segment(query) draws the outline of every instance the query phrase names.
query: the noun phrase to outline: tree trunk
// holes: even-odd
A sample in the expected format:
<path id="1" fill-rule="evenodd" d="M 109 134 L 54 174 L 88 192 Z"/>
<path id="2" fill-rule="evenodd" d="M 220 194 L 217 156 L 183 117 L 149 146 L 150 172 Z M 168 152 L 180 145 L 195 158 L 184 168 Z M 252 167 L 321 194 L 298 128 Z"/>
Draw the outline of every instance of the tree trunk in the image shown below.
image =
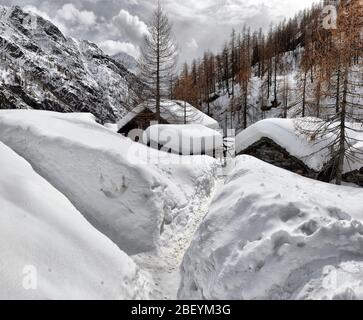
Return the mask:
<path id="1" fill-rule="evenodd" d="M 158 31 L 157 38 L 158 36 L 157 45 L 157 61 L 156 88 L 156 118 L 159 123 L 160 121 L 160 99 L 161 101 L 160 92 L 160 20 L 159 18 L 158 25 Z"/>
<path id="2" fill-rule="evenodd" d="M 303 93 L 302 110 L 302 117 L 305 117 L 306 113 L 306 91 L 307 77 L 307 73 L 306 70 L 304 74 L 303 85 Z"/>
<path id="3" fill-rule="evenodd" d="M 340 95 L 340 82 L 341 72 L 339 68 L 337 71 L 337 79 L 336 96 L 336 111 L 337 115 L 339 113 L 339 109 L 340 109 L 339 107 Z"/>
<path id="4" fill-rule="evenodd" d="M 347 104 L 348 84 L 348 77 L 349 75 L 348 68 L 347 66 L 344 75 L 344 81 L 343 96 L 340 113 L 340 130 L 338 158 L 336 172 L 336 182 L 337 186 L 342 184 L 343 176 L 344 162 L 345 158 L 346 146 L 345 142 L 346 136 L 346 108 Z"/>

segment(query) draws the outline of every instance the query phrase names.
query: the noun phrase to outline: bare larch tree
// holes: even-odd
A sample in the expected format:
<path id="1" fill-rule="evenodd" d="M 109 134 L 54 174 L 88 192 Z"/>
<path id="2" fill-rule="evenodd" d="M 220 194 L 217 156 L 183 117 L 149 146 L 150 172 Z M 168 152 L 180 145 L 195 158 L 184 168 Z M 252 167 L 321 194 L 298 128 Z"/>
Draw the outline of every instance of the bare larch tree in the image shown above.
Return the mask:
<path id="1" fill-rule="evenodd" d="M 160 122 L 160 113 L 161 99 L 169 97 L 170 93 L 170 79 L 174 74 L 177 61 L 177 46 L 172 33 L 172 27 L 166 14 L 158 1 L 157 7 L 154 12 L 148 28 L 148 33 L 145 37 L 140 56 L 139 63 L 140 76 L 147 89 L 146 90 L 146 98 L 154 100 L 155 104 L 156 117 Z"/>

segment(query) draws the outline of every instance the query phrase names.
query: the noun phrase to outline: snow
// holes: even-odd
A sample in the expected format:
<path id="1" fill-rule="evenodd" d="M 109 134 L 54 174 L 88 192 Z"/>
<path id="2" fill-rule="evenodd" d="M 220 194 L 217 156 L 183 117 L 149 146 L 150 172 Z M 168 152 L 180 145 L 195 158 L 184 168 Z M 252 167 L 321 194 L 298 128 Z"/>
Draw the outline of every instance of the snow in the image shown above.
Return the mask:
<path id="1" fill-rule="evenodd" d="M 189 104 L 183 101 L 162 100 L 161 103 L 160 113 L 162 118 L 171 124 L 181 124 L 185 123 L 185 115 L 186 117 L 186 124 L 199 124 L 204 126 L 216 130 L 220 128 L 218 122 L 201 111 Z M 119 131 L 122 128 L 133 119 L 146 108 L 154 112 L 155 112 L 155 106 L 153 101 L 149 101 L 138 106 L 130 112 L 118 122 Z"/>
<path id="2" fill-rule="evenodd" d="M 0 111 L 0 139 L 20 155 L 30 162 L 36 171 L 66 196 L 75 206 L 96 228 L 107 236 L 129 255 L 153 250 L 157 247 L 166 224 L 170 229 L 184 215 L 193 215 L 193 207 L 188 207 L 191 200 L 199 193 L 198 202 L 206 200 L 201 190 L 213 189 L 217 164 L 216 160 L 206 156 L 180 157 L 148 148 L 111 131 L 96 123 L 93 116 L 89 114 L 63 114 L 52 112 L 28 110 Z"/>
<path id="3" fill-rule="evenodd" d="M 149 295 L 149 280 L 130 258 L 106 237 L 89 224 L 75 207 L 70 203 L 68 199 L 37 174 L 27 162 L 9 148 L 0 142 L 0 251 L 0 299 L 147 299 Z M 36 277 L 33 283 L 29 278 L 33 273 Z M 34 286 L 29 289 L 29 284 Z"/>
<path id="4" fill-rule="evenodd" d="M 178 154 L 188 155 L 192 154 L 197 155 L 205 154 L 212 155 L 214 150 L 221 152 L 223 151 L 223 138 L 222 134 L 205 126 L 194 124 L 187 125 L 151 125 L 145 132 L 143 141 L 155 146 L 162 145 L 164 150 L 168 151 L 169 149 Z"/>
<path id="5" fill-rule="evenodd" d="M 184 258 L 182 266 L 182 282 L 178 295 L 180 299 L 363 299 L 363 285 L 362 280 L 363 220 L 362 189 L 330 185 L 302 177 L 248 156 L 239 156 L 237 160 L 236 167 L 228 178 L 224 186 L 213 200 L 209 212 L 197 232 Z"/>

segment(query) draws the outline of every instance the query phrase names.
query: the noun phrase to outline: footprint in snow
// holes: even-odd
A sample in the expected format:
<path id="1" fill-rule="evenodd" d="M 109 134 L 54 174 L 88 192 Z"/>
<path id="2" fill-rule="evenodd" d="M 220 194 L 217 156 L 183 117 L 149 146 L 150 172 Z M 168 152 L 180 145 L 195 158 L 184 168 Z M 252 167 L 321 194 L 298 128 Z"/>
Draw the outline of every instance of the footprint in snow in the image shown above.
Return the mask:
<path id="1" fill-rule="evenodd" d="M 107 182 L 101 173 L 99 181 L 101 186 L 101 190 L 107 198 L 113 199 L 120 198 L 128 189 L 128 185 L 127 185 L 125 176 L 122 177 L 122 182 L 121 184 L 117 184 L 111 179 Z"/>

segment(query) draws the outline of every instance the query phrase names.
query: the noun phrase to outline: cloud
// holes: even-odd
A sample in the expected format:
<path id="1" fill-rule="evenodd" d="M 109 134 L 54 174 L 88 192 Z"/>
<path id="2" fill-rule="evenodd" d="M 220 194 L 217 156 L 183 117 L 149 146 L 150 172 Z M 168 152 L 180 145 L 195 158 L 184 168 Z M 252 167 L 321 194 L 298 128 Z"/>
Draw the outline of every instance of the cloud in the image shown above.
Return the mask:
<path id="1" fill-rule="evenodd" d="M 29 12 L 31 12 L 38 15 L 47 20 L 51 20 L 50 16 L 45 12 L 40 10 L 34 6 L 32 5 L 27 5 L 24 7 L 24 11 Z"/>
<path id="2" fill-rule="evenodd" d="M 72 3 L 67 3 L 62 6 L 59 10 L 58 9 L 54 18 L 54 22 L 61 27 L 62 30 L 66 32 L 69 29 L 75 27 L 79 29 L 88 29 L 96 24 L 97 16 L 92 11 L 82 10 L 84 11 L 78 10 Z"/>
<path id="3" fill-rule="evenodd" d="M 100 43 L 99 44 L 100 47 L 103 51 L 112 56 L 118 53 L 123 52 L 124 52 L 132 56 L 136 59 L 139 57 L 140 52 L 138 47 L 133 44 L 129 42 L 124 42 L 111 40 L 107 40 Z"/>
<path id="4" fill-rule="evenodd" d="M 319 0 L 301 0 L 297 1 L 285 0 L 187 0 L 180 1 L 175 0 L 162 0 L 162 4 L 172 23 L 174 32 L 180 51 L 180 62 L 189 61 L 202 56 L 204 50 L 215 52 L 220 50 L 224 42 L 228 40 L 233 27 L 238 33 L 242 28 L 243 24 L 249 25 L 253 31 L 261 27 L 266 31 L 271 24 L 293 16 L 298 10 L 310 7 L 312 3 Z M 114 41 L 112 46 L 108 43 L 109 47 L 121 47 L 120 42 L 127 51 L 135 53 L 137 47 L 141 45 L 142 38 L 147 32 L 147 24 L 157 1 L 143 0 L 30 0 L 15 0 L 20 6 L 31 5 L 43 15 L 47 14 L 51 19 L 66 35 L 81 39 L 86 39 L 96 43 L 101 43 L 108 39 Z M 3 5 L 13 5 L 14 0 L 0 0 Z"/>
<path id="5" fill-rule="evenodd" d="M 112 25 L 117 28 L 118 32 L 125 37 L 132 41 L 139 41 L 144 38 L 144 37 L 148 32 L 147 26 L 138 16 L 132 15 L 126 10 L 122 9 L 117 16 L 112 17 Z"/>

